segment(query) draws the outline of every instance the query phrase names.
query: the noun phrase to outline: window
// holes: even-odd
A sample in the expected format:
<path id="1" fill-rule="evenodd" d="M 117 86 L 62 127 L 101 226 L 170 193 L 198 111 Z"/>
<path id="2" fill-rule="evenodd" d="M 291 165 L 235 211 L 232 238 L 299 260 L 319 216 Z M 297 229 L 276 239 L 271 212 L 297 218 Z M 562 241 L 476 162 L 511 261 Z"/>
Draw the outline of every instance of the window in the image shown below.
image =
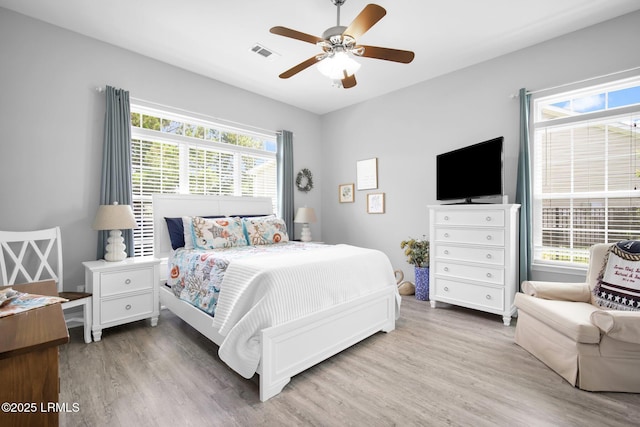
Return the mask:
<path id="1" fill-rule="evenodd" d="M 153 232 L 152 193 L 167 193 L 227 195 L 258 197 L 272 197 L 275 211 L 276 202 L 276 151 L 275 134 L 261 134 L 222 126 L 202 118 L 190 117 L 137 105 L 131 105 L 132 137 L 132 164 L 133 210 L 139 227 L 134 230 L 134 256 L 153 255 Z"/>
<path id="2" fill-rule="evenodd" d="M 586 265 L 588 261 L 588 248 L 595 243 L 640 238 L 640 77 L 536 99 L 533 106 L 533 222 L 534 262 L 564 265 Z"/>

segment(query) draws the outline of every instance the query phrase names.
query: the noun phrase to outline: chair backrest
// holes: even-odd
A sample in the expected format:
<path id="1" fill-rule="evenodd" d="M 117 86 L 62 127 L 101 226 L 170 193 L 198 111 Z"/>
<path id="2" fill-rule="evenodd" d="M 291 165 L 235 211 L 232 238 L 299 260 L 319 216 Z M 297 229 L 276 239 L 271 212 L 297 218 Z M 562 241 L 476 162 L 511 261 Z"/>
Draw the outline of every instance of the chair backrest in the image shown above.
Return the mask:
<path id="1" fill-rule="evenodd" d="M 58 292 L 63 291 L 63 269 L 60 227 L 55 227 L 41 230 L 16 232 L 8 231 L 0 231 L 0 278 L 3 285 L 13 285 L 18 283 L 33 282 L 51 279 L 56 280 Z"/>

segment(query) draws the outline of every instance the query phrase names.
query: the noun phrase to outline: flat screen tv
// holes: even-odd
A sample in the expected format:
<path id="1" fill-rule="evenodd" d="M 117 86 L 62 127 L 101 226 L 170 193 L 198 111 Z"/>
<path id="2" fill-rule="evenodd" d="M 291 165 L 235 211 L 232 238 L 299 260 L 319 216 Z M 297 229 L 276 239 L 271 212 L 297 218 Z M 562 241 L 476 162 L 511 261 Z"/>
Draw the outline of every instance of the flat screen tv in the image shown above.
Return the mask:
<path id="1" fill-rule="evenodd" d="M 464 200 L 460 203 L 472 203 L 472 199 L 499 196 L 503 196 L 503 136 L 441 154 L 437 156 L 437 199 L 441 201 Z"/>

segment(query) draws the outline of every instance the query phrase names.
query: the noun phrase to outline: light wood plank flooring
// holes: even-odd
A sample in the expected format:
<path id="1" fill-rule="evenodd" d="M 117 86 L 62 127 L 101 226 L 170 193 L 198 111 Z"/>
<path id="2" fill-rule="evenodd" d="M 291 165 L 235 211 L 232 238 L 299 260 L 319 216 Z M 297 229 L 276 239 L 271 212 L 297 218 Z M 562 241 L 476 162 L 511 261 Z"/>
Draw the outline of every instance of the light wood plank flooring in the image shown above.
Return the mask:
<path id="1" fill-rule="evenodd" d="M 162 311 L 158 326 L 153 328 L 145 321 L 104 330 L 101 343 L 83 344 L 81 328 L 71 329 L 71 343 L 61 347 L 61 402 L 79 405 L 79 412 L 61 413 L 61 426 L 369 426 L 631 426 L 640 424 L 640 394 L 586 392 L 574 388 L 513 342 L 514 326 L 503 327 L 501 317 L 456 307 L 430 309 L 428 302 L 417 301 L 412 297 L 405 297 L 395 332 L 377 334 L 293 378 L 281 394 L 264 403 L 259 401 L 257 376 L 250 380 L 243 379 L 218 359 L 216 346 L 168 311 Z"/>

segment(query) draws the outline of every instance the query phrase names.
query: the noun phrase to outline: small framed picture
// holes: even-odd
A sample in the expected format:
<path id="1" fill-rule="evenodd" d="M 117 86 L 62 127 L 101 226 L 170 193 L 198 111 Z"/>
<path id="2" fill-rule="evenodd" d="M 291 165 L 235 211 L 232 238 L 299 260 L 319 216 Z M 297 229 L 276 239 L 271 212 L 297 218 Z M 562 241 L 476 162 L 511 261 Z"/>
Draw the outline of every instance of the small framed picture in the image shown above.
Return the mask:
<path id="1" fill-rule="evenodd" d="M 361 160 L 356 162 L 357 186 L 358 190 L 374 189 L 378 189 L 377 172 L 377 158 L 370 158 L 372 159 Z"/>
<path id="2" fill-rule="evenodd" d="M 350 183 L 352 184 L 343 184 L 339 185 L 339 202 L 342 203 L 353 203 L 354 201 L 354 184 Z"/>
<path id="3" fill-rule="evenodd" d="M 367 213 L 374 214 L 381 214 L 385 213 L 385 193 L 368 193 L 367 196 Z"/>

